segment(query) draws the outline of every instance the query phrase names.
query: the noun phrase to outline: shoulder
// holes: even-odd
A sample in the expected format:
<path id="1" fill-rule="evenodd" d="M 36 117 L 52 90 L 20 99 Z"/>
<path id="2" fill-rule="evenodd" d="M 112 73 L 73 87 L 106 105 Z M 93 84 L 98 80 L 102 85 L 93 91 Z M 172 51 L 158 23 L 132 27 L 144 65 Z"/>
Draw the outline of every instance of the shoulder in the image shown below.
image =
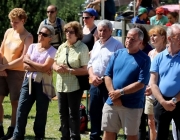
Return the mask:
<path id="1" fill-rule="evenodd" d="M 77 44 L 78 43 L 80 44 L 77 46 L 80 50 L 84 51 L 88 50 L 88 48 L 86 44 L 79 40 L 78 40 Z"/>

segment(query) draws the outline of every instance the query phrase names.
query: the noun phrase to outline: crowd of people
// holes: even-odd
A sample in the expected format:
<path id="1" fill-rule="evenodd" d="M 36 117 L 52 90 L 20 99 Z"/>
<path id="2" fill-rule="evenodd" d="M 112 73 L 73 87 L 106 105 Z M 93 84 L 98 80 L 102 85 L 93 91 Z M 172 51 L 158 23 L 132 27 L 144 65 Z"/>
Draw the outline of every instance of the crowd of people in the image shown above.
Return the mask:
<path id="1" fill-rule="evenodd" d="M 33 44 L 33 36 L 25 29 L 24 25 L 27 19 L 26 12 L 21 8 L 15 8 L 9 12 L 9 16 L 10 22 L 12 27 L 5 32 L 0 51 L 0 88 L 2 91 L 0 93 L 0 139 L 5 140 L 9 139 L 16 140 L 24 140 L 28 115 L 34 103 L 36 102 L 36 114 L 33 128 L 35 136 L 34 140 L 43 140 L 45 137 L 45 130 L 49 103 L 53 97 L 57 96 L 58 100 L 58 111 L 60 115 L 60 122 L 61 140 L 80 140 L 80 119 L 79 108 L 83 92 L 78 81 L 78 76 L 89 75 L 90 90 L 89 88 L 90 98 L 89 112 L 90 120 L 90 140 L 116 140 L 121 127 L 127 140 L 168 140 L 170 122 L 173 121 L 173 135 L 175 140 L 180 139 L 180 118 L 179 114 L 180 100 L 180 86 L 177 84 L 180 79 L 180 24 L 177 24 L 178 18 L 177 12 L 169 12 L 166 18 L 162 7 L 157 7 L 155 11 L 156 15 L 150 18 L 150 24 L 155 26 L 148 31 L 144 27 L 145 21 L 152 8 L 142 7 L 138 2 L 138 15 L 131 21 L 136 24 L 127 32 L 125 45 L 112 37 L 113 26 L 110 21 L 113 14 L 109 15 L 110 19 L 101 20 L 96 27 L 94 23 L 95 18 L 99 16 L 95 9 L 89 8 L 83 11 L 83 17 L 84 27 L 78 21 L 73 21 L 66 24 L 63 20 L 57 17 L 57 7 L 53 5 L 47 7 L 47 18 L 42 21 L 37 32 L 38 36 L 38 42 Z M 4 114 L 3 109 L 3 99 L 10 94 L 10 98 L 12 109 L 11 118 L 11 122 L 6 134 L 4 134 L 3 121 Z M 149 135 L 147 139 L 146 132 L 146 119 L 148 119 Z M 56 91 L 53 84 L 53 71 L 56 75 Z M 168 26 L 167 31 L 163 28 L 162 24 Z M 63 41 L 63 36 L 65 36 L 66 41 Z M 97 0 L 93 3 L 101 2 Z"/>

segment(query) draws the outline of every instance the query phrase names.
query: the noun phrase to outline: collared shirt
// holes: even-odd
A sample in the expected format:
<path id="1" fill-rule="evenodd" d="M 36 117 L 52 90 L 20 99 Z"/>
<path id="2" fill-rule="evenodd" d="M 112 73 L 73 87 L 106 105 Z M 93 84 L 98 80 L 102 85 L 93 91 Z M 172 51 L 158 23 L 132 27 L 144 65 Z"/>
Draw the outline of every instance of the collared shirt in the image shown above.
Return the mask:
<path id="1" fill-rule="evenodd" d="M 150 18 L 150 25 L 165 25 L 168 21 L 168 20 L 167 16 L 165 16 L 163 15 L 161 19 L 157 20 L 156 17 L 156 15 Z"/>
<path id="2" fill-rule="evenodd" d="M 115 51 L 119 49 L 124 48 L 124 46 L 118 41 L 112 37 L 111 37 L 104 43 L 106 44 L 101 44 L 100 40 L 96 41 L 94 45 L 93 49 L 91 53 L 91 57 L 89 62 L 88 64 L 88 68 L 92 67 L 93 71 L 94 74 L 100 77 L 104 76 L 104 73 L 107 65 L 111 56 Z"/>
<path id="3" fill-rule="evenodd" d="M 180 91 L 180 84 L 179 86 L 180 80 L 180 51 L 176 54 L 177 55 L 171 56 L 168 51 L 168 48 L 166 48 L 163 52 L 159 53 L 153 60 L 150 71 L 158 73 L 159 77 L 158 82 L 158 86 L 162 95 L 166 97 L 173 97 L 177 95 Z"/>
<path id="4" fill-rule="evenodd" d="M 69 53 L 68 57 L 68 61 L 71 67 L 74 68 L 79 68 L 79 67 L 87 65 L 89 60 L 89 53 L 88 49 L 86 45 L 80 41 L 77 41 L 72 47 L 68 47 L 67 42 L 64 43 L 59 47 L 57 52 L 55 56 L 55 60 L 58 65 L 65 64 L 63 65 L 67 65 L 66 56 L 66 48 L 70 49 L 69 50 L 68 53 Z M 56 88 L 58 92 L 72 92 L 77 90 L 80 88 L 79 85 L 78 80 L 75 75 L 73 75 L 69 73 L 59 74 L 58 72 L 56 82 Z"/>

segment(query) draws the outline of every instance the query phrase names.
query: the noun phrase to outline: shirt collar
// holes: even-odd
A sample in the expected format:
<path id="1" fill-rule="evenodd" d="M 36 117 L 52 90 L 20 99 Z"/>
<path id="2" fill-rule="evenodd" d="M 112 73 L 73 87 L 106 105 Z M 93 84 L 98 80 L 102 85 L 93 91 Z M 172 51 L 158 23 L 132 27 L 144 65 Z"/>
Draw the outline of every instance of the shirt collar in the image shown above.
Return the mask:
<path id="1" fill-rule="evenodd" d="M 72 45 L 72 47 L 76 47 L 74 48 L 78 47 L 81 42 L 79 39 L 75 44 Z M 69 46 L 67 45 L 67 41 L 65 42 L 66 46 L 65 47 Z"/>
<path id="2" fill-rule="evenodd" d="M 108 40 L 105 40 L 107 41 L 103 44 L 101 42 L 99 38 L 99 43 L 102 45 L 108 44 L 106 43 L 110 42 L 111 38 L 112 39 L 112 35 L 111 37 L 110 36 Z"/>
<path id="3" fill-rule="evenodd" d="M 168 51 L 168 46 L 164 51 L 165 55 L 170 55 Z M 177 55 L 180 56 L 180 50 L 178 53 L 173 56 Z"/>

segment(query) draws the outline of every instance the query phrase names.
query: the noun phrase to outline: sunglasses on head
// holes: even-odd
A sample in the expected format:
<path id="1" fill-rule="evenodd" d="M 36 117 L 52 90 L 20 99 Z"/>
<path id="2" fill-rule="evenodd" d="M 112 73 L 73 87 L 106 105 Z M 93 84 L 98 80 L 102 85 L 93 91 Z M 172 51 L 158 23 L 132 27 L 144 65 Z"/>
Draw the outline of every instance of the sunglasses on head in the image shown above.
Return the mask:
<path id="1" fill-rule="evenodd" d="M 90 17 L 81 17 L 84 19 L 88 19 L 92 17 Z"/>
<path id="2" fill-rule="evenodd" d="M 65 33 L 74 34 L 75 34 L 75 31 L 73 31 L 65 30 Z"/>
<path id="3" fill-rule="evenodd" d="M 53 14 L 55 11 L 47 11 L 47 13 L 49 13 Z"/>
<path id="4" fill-rule="evenodd" d="M 42 35 L 44 37 L 50 37 L 51 35 L 41 32 L 40 31 L 38 35 Z"/>

